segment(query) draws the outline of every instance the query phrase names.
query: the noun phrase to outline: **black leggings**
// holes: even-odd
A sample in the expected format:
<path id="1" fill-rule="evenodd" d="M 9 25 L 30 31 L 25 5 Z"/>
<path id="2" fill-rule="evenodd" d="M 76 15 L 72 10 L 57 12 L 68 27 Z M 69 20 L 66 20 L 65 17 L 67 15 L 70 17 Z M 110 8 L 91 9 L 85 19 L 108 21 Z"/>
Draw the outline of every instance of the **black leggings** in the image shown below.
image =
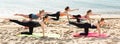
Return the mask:
<path id="1" fill-rule="evenodd" d="M 92 29 L 96 28 L 97 28 L 97 27 L 93 25 L 91 27 L 91 24 L 87 23 L 83 24 L 79 24 L 74 22 L 68 22 L 71 24 L 76 26 L 80 28 L 84 28 L 84 33 L 80 33 L 80 35 L 84 35 L 87 36 L 89 31 L 89 28 L 94 28 Z"/>
<path id="2" fill-rule="evenodd" d="M 52 19 L 57 21 L 58 20 L 59 20 L 60 15 L 60 11 L 56 12 L 58 13 L 52 14 L 47 14 L 47 16 L 50 16 L 55 17 L 57 18 L 52 18 Z"/>
<path id="3" fill-rule="evenodd" d="M 21 34 L 32 34 L 33 32 L 33 28 L 36 27 L 40 26 L 39 22 L 29 21 L 25 22 L 21 22 L 17 20 L 9 20 L 12 22 L 16 23 L 20 25 L 29 27 L 29 32 L 21 32 Z"/>
<path id="4" fill-rule="evenodd" d="M 73 17 L 77 20 L 75 21 L 80 22 L 81 15 L 77 14 L 79 15 L 73 15 Z"/>

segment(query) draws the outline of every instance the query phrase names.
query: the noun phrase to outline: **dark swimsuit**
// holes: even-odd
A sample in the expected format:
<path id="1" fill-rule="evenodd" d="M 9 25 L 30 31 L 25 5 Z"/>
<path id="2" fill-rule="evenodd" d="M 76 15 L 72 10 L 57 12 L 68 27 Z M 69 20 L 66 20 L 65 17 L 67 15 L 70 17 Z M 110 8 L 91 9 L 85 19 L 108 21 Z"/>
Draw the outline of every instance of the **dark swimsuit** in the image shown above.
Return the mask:
<path id="1" fill-rule="evenodd" d="M 34 19 L 38 19 L 40 17 L 35 14 L 29 14 L 29 18 Z"/>

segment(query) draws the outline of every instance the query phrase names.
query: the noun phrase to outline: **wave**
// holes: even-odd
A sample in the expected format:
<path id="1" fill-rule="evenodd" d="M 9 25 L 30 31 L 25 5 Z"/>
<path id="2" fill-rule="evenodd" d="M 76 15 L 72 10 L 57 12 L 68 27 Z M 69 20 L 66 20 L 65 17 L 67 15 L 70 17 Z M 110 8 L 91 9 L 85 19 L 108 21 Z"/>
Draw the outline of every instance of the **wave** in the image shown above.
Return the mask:
<path id="1" fill-rule="evenodd" d="M 83 14 L 89 9 L 91 9 L 97 13 L 101 13 L 106 14 L 106 13 L 113 14 L 119 14 L 120 10 L 120 2 L 119 4 L 120 0 L 28 0 L 30 1 L 26 0 L 11 0 L 13 1 L 9 0 L 1 0 L 0 3 L 0 15 L 7 14 L 14 15 L 12 14 L 19 13 L 27 14 L 32 13 L 37 13 L 39 10 L 44 9 L 47 11 L 55 12 L 58 11 L 64 10 L 64 9 L 66 6 L 70 6 L 72 8 L 78 8 L 81 10 L 73 12 L 73 14 Z"/>

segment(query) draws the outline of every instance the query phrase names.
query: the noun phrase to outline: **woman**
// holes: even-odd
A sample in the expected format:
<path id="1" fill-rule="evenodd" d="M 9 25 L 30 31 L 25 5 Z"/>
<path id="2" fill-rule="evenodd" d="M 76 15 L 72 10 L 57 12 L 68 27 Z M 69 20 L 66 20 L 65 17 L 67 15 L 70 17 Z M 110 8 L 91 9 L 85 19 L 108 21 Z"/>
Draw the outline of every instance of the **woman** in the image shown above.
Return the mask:
<path id="1" fill-rule="evenodd" d="M 73 15 L 73 19 L 74 17 L 77 21 L 78 22 L 82 22 L 83 23 L 88 22 L 92 22 L 90 20 L 90 16 L 93 15 L 99 15 L 97 14 L 93 14 L 92 11 L 93 10 L 89 10 L 87 11 L 85 16 L 82 16 L 78 14 L 79 15 Z"/>
<path id="2" fill-rule="evenodd" d="M 80 10 L 78 9 L 73 9 L 72 11 L 68 5 L 64 10 L 65 11 L 61 12 L 59 11 L 54 14 L 47 14 L 48 16 L 57 17 L 52 19 L 55 20 L 59 20 L 60 15 L 61 16 L 65 16 L 69 15 L 68 12 L 75 11 L 76 10 Z"/>
<path id="3" fill-rule="evenodd" d="M 44 25 L 45 25 L 43 21 L 44 20 L 34 21 L 21 21 L 10 19 L 5 19 L 11 22 L 13 22 L 23 26 L 27 26 L 29 28 L 29 32 L 21 32 L 21 34 L 25 34 L 32 35 L 33 31 L 34 28 L 37 27 L 41 26 L 41 27 L 43 31 L 43 37 L 45 35 L 44 32 Z"/>
<path id="4" fill-rule="evenodd" d="M 99 34 L 101 33 L 100 27 L 104 25 L 105 24 L 104 19 L 105 18 L 101 18 L 100 22 L 99 20 L 98 23 L 94 24 L 86 23 L 83 24 L 74 22 L 68 22 L 71 24 L 76 26 L 80 28 L 84 28 L 84 33 L 80 33 L 80 35 L 82 35 L 87 36 L 89 31 L 89 27 L 90 28 L 96 29 L 95 28 L 97 29 Z"/>
<path id="5" fill-rule="evenodd" d="M 40 12 L 36 14 L 31 14 L 27 15 L 23 14 L 14 14 L 17 16 L 21 16 L 27 18 L 31 19 L 29 20 L 41 18 L 42 19 L 43 14 L 44 10 L 40 10 L 42 11 L 38 11 Z"/>
<path id="6" fill-rule="evenodd" d="M 45 10 L 41 10 L 41 11 L 38 12 L 40 13 L 34 14 L 25 15 L 23 14 L 14 14 L 17 16 L 22 16 L 26 18 L 29 18 L 30 20 L 30 21 L 39 19 L 43 19 L 44 15 L 46 12 L 43 11 Z M 27 29 L 29 27 L 26 26 L 23 28 Z"/>

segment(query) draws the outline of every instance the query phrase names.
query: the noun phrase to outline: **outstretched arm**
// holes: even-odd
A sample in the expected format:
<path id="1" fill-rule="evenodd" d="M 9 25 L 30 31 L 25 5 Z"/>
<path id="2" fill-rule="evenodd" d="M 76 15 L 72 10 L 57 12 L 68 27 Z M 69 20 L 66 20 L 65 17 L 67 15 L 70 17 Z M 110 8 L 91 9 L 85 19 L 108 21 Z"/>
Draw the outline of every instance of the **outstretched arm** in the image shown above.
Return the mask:
<path id="1" fill-rule="evenodd" d="M 94 14 L 89 15 L 92 16 L 96 15 L 101 16 L 101 14 L 96 14 L 92 13 Z"/>
<path id="2" fill-rule="evenodd" d="M 41 27 L 43 31 L 43 37 L 45 37 L 45 32 L 44 27 L 45 29 L 45 24 L 43 22 L 39 23 L 41 24 Z"/>
<path id="3" fill-rule="evenodd" d="M 73 9 L 68 11 L 72 12 L 70 11 L 80 10 L 78 9 Z"/>
<path id="4" fill-rule="evenodd" d="M 45 14 L 51 14 L 53 12 L 45 12 Z"/>
<path id="5" fill-rule="evenodd" d="M 99 24 L 95 25 L 97 26 L 97 29 L 100 36 L 101 32 Z"/>
<path id="6" fill-rule="evenodd" d="M 21 16 L 27 18 L 29 18 L 29 15 L 21 14 L 13 14 L 16 16 Z"/>

